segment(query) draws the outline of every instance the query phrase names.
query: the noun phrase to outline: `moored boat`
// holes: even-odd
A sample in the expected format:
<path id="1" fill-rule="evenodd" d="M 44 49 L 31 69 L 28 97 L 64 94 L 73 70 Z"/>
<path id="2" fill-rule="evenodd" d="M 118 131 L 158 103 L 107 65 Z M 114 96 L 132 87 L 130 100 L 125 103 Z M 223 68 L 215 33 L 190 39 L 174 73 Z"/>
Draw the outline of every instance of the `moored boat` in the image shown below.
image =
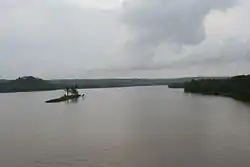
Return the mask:
<path id="1" fill-rule="evenodd" d="M 63 96 L 59 98 L 53 99 L 46 101 L 46 103 L 55 103 L 59 102 L 66 101 L 79 98 L 85 95 L 70 95 L 68 96 Z"/>
<path id="2" fill-rule="evenodd" d="M 52 99 L 45 102 L 48 103 L 55 103 L 71 100 L 75 99 L 86 96 L 83 94 L 82 95 L 78 93 L 79 92 L 75 89 L 77 88 L 67 88 L 66 87 L 64 96 L 54 99 Z"/>

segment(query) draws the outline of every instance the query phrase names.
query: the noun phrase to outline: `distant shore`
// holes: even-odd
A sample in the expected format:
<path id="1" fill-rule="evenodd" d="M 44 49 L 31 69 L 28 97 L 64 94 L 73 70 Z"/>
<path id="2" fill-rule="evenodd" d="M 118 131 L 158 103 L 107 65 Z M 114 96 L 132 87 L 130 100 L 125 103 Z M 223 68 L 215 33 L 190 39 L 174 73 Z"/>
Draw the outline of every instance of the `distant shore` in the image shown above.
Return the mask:
<path id="1" fill-rule="evenodd" d="M 31 76 L 26 76 L 28 77 L 21 77 L 15 80 L 2 80 L 2 82 L 0 82 L 0 93 L 7 93 L 24 92 L 45 91 L 60 90 L 76 85 L 78 89 L 83 89 L 104 88 L 111 88 L 124 87 L 145 86 L 167 85 L 174 82 L 182 82 L 189 81 L 193 78 L 189 78 L 167 79 L 78 79 L 66 80 L 68 79 L 62 80 L 45 80 Z"/>
<path id="2" fill-rule="evenodd" d="M 250 102 L 250 75 L 239 75 L 241 76 L 229 77 L 231 78 L 217 79 L 208 79 L 192 80 L 187 82 L 181 83 L 173 83 L 168 86 L 171 88 L 184 88 L 185 93 L 195 93 L 199 94 L 208 95 L 221 96 L 234 98 L 234 99 L 246 102 Z"/>

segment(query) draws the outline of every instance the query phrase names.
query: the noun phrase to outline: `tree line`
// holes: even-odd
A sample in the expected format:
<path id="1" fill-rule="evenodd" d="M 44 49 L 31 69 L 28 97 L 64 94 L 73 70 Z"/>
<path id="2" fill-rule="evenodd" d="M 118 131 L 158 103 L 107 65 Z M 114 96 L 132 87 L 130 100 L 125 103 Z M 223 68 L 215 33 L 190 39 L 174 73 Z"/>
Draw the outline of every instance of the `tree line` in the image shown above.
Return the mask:
<path id="1" fill-rule="evenodd" d="M 211 95 L 227 96 L 230 97 L 243 101 L 250 101 L 250 75 L 240 75 L 242 76 L 237 76 L 225 79 L 211 79 L 193 80 L 189 82 L 184 83 L 183 85 L 184 89 L 185 92 L 190 93 L 197 93 Z"/>

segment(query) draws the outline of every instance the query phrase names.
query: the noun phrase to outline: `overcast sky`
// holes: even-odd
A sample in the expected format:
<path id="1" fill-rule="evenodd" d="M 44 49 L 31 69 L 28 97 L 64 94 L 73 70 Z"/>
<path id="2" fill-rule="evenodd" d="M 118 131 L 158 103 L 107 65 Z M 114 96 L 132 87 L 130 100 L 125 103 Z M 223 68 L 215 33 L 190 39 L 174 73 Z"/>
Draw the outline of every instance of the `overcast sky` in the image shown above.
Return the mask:
<path id="1" fill-rule="evenodd" d="M 32 75 L 44 78 L 96 78 L 119 77 L 173 77 L 215 75 L 233 75 L 250 73 L 250 0 L 140 0 L 13 0 L 0 0 L 0 78 L 15 78 L 19 76 Z"/>

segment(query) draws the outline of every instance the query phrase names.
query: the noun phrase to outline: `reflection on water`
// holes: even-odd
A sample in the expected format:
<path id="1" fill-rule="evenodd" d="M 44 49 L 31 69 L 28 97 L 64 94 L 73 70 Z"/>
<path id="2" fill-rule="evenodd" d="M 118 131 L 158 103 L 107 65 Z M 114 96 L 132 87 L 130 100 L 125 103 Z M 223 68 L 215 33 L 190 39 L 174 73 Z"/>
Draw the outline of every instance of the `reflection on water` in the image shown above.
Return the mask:
<path id="1" fill-rule="evenodd" d="M 77 98 L 76 98 L 65 101 L 63 101 L 67 104 L 78 103 L 80 99 L 81 100 L 84 100 L 85 98 L 85 96 Z"/>
<path id="2" fill-rule="evenodd" d="M 80 98 L 66 103 L 74 105 L 64 105 L 64 103 L 58 103 L 51 105 L 44 103 L 44 99 L 60 96 L 60 92 L 43 92 L 8 94 L 0 94 L 0 166 L 9 167 L 98 167 L 161 167 L 165 166 L 176 167 L 185 167 L 189 166 L 196 167 L 250 167 L 250 107 L 242 103 L 226 98 L 208 96 L 184 95 L 181 90 L 172 90 L 165 87 L 139 87 L 137 88 L 109 89 L 86 90 L 89 96 L 84 100 Z"/>
<path id="3" fill-rule="evenodd" d="M 76 103 L 80 100 L 77 98 L 76 98 L 69 100 L 65 101 L 66 104 Z"/>

